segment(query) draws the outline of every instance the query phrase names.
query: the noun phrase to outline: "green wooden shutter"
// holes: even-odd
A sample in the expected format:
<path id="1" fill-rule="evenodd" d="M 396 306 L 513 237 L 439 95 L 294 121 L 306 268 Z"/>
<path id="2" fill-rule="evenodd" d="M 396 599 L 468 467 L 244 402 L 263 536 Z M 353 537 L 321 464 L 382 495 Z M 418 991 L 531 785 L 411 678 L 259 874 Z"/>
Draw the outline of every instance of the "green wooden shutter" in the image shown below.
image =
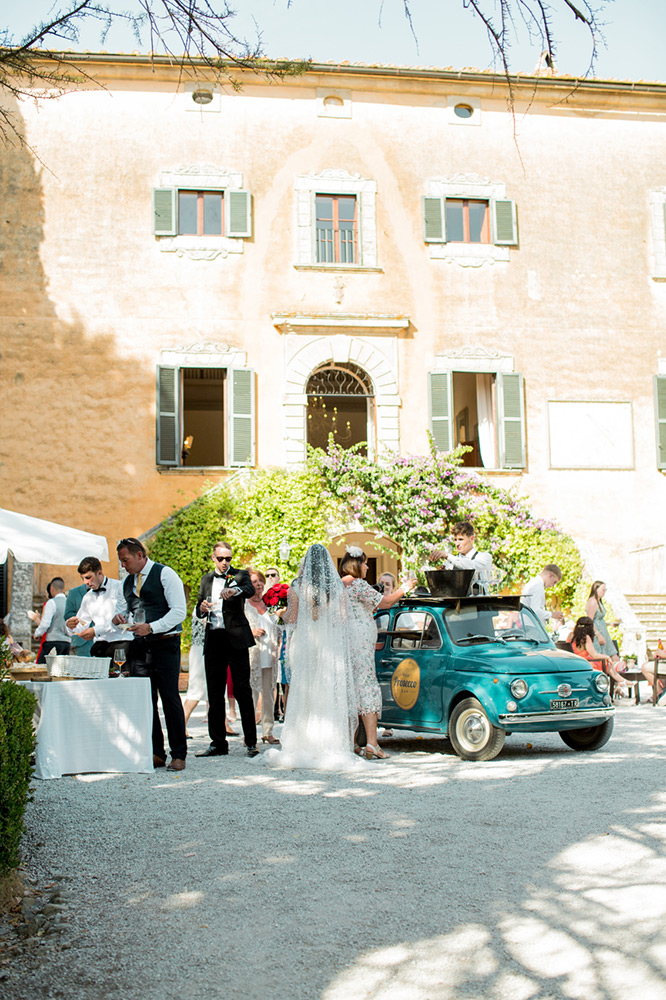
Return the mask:
<path id="1" fill-rule="evenodd" d="M 655 413 L 656 431 L 657 455 L 657 465 L 658 469 L 666 469 L 666 376 L 662 375 L 654 375 L 654 382 Z"/>
<path id="2" fill-rule="evenodd" d="M 452 380 L 450 372 L 433 372 L 428 375 L 430 428 L 438 451 L 447 452 L 453 448 L 452 422 Z"/>
<path id="3" fill-rule="evenodd" d="M 254 371 L 250 369 L 231 369 L 228 375 L 229 432 L 228 439 L 230 443 L 229 466 L 253 466 L 255 462 L 255 428 Z"/>
<path id="4" fill-rule="evenodd" d="M 232 237 L 250 237 L 252 233 L 251 204 L 251 193 L 246 190 L 225 191 L 226 204 L 225 209 L 226 235 Z"/>
<path id="5" fill-rule="evenodd" d="M 176 235 L 176 190 L 172 188 L 154 188 L 153 193 L 153 231 L 155 235 L 169 236 Z"/>
<path id="6" fill-rule="evenodd" d="M 518 241 L 517 218 L 515 201 L 507 200 L 496 200 L 493 202 L 494 218 L 494 243 L 500 245 L 516 245 Z"/>
<path id="7" fill-rule="evenodd" d="M 499 435 L 500 449 L 500 468 L 525 468 L 525 447 L 523 379 L 521 374 L 497 374 L 498 392 Z"/>
<path id="8" fill-rule="evenodd" d="M 446 242 L 444 204 L 443 199 L 439 197 L 423 197 L 423 221 L 424 241 L 432 243 L 442 242 Z"/>
<path id="9" fill-rule="evenodd" d="M 176 466 L 180 464 L 179 372 L 179 368 L 167 366 L 158 366 L 157 373 L 156 436 L 156 460 L 158 465 Z"/>

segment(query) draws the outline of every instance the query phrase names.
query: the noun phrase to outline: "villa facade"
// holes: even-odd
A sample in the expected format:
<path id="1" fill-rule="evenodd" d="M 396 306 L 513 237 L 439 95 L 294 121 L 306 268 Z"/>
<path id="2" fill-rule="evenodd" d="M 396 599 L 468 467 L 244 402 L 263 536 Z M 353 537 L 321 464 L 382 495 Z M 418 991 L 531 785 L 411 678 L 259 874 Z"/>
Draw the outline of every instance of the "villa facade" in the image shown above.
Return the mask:
<path id="1" fill-rule="evenodd" d="M 3 217 L 0 305 L 2 429 L 0 445 L 3 506 L 107 535 L 111 551 L 119 537 L 143 533 L 210 484 L 246 467 L 301 463 L 307 443 L 324 444 L 331 431 L 342 444 L 365 440 L 378 461 L 391 452 L 425 453 L 430 431 L 441 450 L 468 445 L 465 462 L 504 487 L 512 487 L 592 550 L 624 590 L 666 591 L 666 480 L 666 84 L 515 77 L 513 110 L 504 78 L 488 73 L 315 64 L 302 76 L 279 81 L 242 73 L 240 91 L 205 79 L 181 82 L 177 68 L 139 56 L 87 55 L 80 59 L 90 79 L 60 97 L 12 105 L 27 143 L 0 147 Z"/>

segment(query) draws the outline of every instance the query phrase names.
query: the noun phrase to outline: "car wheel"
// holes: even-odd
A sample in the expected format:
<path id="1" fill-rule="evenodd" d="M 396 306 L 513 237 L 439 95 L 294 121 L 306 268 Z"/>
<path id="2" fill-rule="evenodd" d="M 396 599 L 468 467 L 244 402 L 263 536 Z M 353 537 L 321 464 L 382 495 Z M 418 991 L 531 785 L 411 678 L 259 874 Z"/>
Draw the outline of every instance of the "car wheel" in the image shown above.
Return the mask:
<path id="1" fill-rule="evenodd" d="M 482 761 L 493 759 L 501 752 L 505 739 L 505 732 L 492 724 L 480 702 L 474 698 L 467 698 L 456 705 L 451 714 L 449 725 L 449 738 L 457 755 L 465 760 Z"/>
<path id="2" fill-rule="evenodd" d="M 594 751 L 603 747 L 609 740 L 613 732 L 614 720 L 610 719 L 601 725 L 573 730 L 561 731 L 560 736 L 564 743 L 571 748 L 578 751 Z"/>

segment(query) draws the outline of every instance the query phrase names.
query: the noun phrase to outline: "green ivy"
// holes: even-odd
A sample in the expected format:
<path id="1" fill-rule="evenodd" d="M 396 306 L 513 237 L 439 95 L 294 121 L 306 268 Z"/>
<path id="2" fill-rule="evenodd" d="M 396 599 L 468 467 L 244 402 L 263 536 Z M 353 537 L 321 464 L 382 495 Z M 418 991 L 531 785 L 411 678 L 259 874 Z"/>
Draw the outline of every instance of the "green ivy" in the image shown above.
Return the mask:
<path id="1" fill-rule="evenodd" d="M 226 537 L 234 549 L 236 565 L 278 566 L 284 579 L 291 578 L 308 547 L 315 542 L 327 544 L 343 524 L 359 522 L 376 535 L 375 544 L 382 549 L 382 535 L 400 546 L 403 563 L 417 568 L 427 562 L 430 550 L 441 547 L 457 521 L 468 520 L 474 524 L 478 547 L 491 552 L 495 566 L 504 573 L 503 587 L 514 592 L 551 562 L 562 568 L 562 582 L 548 593 L 553 604 L 571 607 L 583 572 L 576 544 L 551 521 L 536 517 L 525 500 L 514 491 L 501 489 L 484 477 L 461 467 L 463 448 L 447 454 L 437 452 L 432 441 L 429 455 L 411 456 L 388 455 L 378 462 L 365 457 L 362 446 L 344 450 L 331 441 L 327 451 L 310 449 L 306 466 L 296 469 L 270 468 L 239 474 L 203 494 L 164 522 L 150 544 L 150 556 L 173 567 L 185 582 L 190 609 L 196 597 L 201 576 L 211 570 L 210 555 L 214 542 Z M 291 545 L 289 558 L 281 563 L 278 550 L 283 539 Z M 189 639 L 189 616 L 183 630 Z"/>

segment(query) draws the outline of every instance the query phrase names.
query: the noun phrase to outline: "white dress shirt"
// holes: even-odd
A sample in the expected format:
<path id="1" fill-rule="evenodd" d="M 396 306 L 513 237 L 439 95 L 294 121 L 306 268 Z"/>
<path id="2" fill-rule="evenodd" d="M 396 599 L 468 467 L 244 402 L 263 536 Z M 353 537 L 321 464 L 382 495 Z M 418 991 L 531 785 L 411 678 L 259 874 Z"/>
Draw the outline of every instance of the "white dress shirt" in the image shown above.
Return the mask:
<path id="1" fill-rule="evenodd" d="M 185 619 L 187 611 L 184 587 L 182 581 L 178 575 L 171 567 L 163 566 L 160 575 L 160 580 L 169 609 L 166 615 L 150 624 L 152 633 L 167 633 L 172 631 Z M 121 585 L 116 607 L 116 613 L 127 617 L 128 610 Z M 140 573 L 143 584 L 154 566 L 154 561 L 148 559 Z M 136 575 L 134 575 L 133 586 L 133 592 L 136 593 Z"/>
<path id="2" fill-rule="evenodd" d="M 532 608 L 537 614 L 544 625 L 550 620 L 552 613 L 545 608 L 545 586 L 542 577 L 539 575 L 528 581 L 522 590 L 521 599 L 522 604 Z"/>
<path id="3" fill-rule="evenodd" d="M 35 638 L 39 638 L 43 635 L 45 635 L 53 622 L 55 616 L 58 609 L 58 605 L 61 604 L 63 615 L 66 602 L 66 596 L 63 592 L 56 594 L 55 598 L 50 598 L 45 604 L 40 622 L 35 631 Z M 66 633 L 61 639 L 64 641 L 69 641 Z M 65 633 L 69 631 L 65 629 Z"/>
<path id="4" fill-rule="evenodd" d="M 492 557 L 490 553 L 478 551 L 476 548 L 472 548 L 467 554 L 453 554 L 448 556 L 445 565 L 445 569 L 472 569 L 476 571 L 472 581 L 473 584 L 477 584 L 482 593 L 486 593 L 492 568 Z"/>
<path id="5" fill-rule="evenodd" d="M 80 623 L 74 630 L 75 633 L 81 632 L 93 622 L 95 640 L 101 640 L 109 642 L 129 640 L 133 638 L 133 633 L 127 632 L 112 624 L 112 619 L 116 613 L 117 600 L 122 593 L 122 587 L 120 581 L 105 577 L 98 590 L 89 589 L 83 597 L 79 610 L 76 616 Z"/>

